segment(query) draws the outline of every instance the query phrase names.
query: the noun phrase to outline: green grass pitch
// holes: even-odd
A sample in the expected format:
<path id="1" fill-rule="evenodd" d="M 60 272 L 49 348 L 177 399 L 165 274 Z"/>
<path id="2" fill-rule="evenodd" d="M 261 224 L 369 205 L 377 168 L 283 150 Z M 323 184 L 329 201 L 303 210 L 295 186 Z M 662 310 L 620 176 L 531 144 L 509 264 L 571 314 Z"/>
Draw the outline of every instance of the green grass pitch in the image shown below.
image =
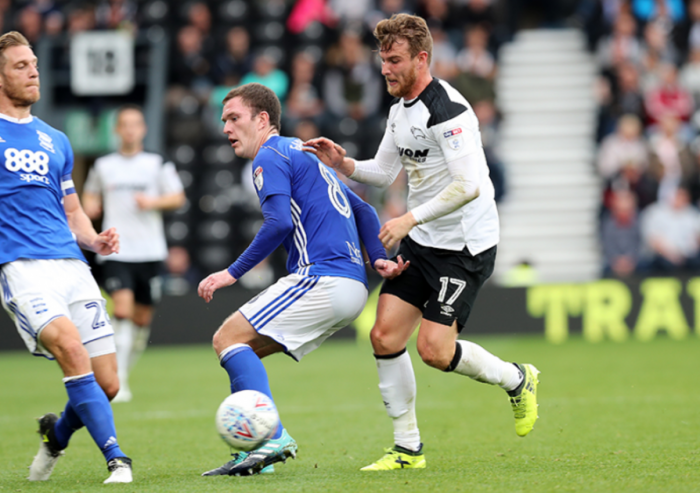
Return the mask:
<path id="1" fill-rule="evenodd" d="M 379 458 L 392 441 L 392 428 L 381 403 L 373 357 L 369 345 L 330 341 L 299 363 L 279 354 L 265 361 L 282 421 L 299 444 L 299 458 L 277 466 L 276 474 L 244 478 L 199 476 L 201 472 L 226 462 L 229 450 L 216 434 L 212 416 L 227 393 L 228 380 L 209 347 L 149 348 L 132 376 L 133 403 L 113 405 L 121 446 L 134 460 L 135 482 L 129 485 L 102 485 L 107 473 L 103 459 L 84 429 L 76 434 L 49 482 L 39 484 L 26 482 L 27 468 L 39 445 L 34 418 L 48 411 L 60 412 L 66 399 L 57 365 L 22 353 L 0 353 L 0 492 L 48 492 L 107 491 L 140 492 L 255 491 L 274 492 L 393 491 L 548 492 L 552 491 L 643 492 L 700 492 L 700 394 L 697 383 L 700 370 L 700 337 L 677 342 L 661 338 L 649 343 L 638 342 L 590 344 L 577 338 L 557 347 L 534 337 L 476 338 L 484 347 L 505 359 L 534 363 L 540 370 L 540 418 L 533 432 L 524 439 L 516 436 L 510 407 L 504 391 L 459 376 L 443 374 L 427 367 L 412 353 L 418 384 L 418 416 L 428 464 L 427 469 L 368 473 L 359 472 L 359 468 Z"/>

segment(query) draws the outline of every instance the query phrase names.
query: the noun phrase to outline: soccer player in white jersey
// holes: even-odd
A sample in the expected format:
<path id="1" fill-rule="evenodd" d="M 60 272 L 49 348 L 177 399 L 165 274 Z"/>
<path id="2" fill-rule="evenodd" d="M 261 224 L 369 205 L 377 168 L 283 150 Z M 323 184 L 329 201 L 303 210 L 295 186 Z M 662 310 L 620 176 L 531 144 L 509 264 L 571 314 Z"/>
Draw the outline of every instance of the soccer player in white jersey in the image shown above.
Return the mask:
<path id="1" fill-rule="evenodd" d="M 476 344 L 457 338 L 466 322 L 480 288 L 493 271 L 499 227 L 493 186 L 489 177 L 476 117 L 469 103 L 450 85 L 430 75 L 432 41 L 426 22 L 418 16 L 399 14 L 377 24 L 374 34 L 379 43 L 382 70 L 389 93 L 396 98 L 391 107 L 385 134 L 374 159 L 360 162 L 346 157 L 342 147 L 325 138 L 312 139 L 304 145 L 325 163 L 357 181 L 383 187 L 392 183 L 403 165 L 409 176 L 408 212 L 382 225 L 380 237 L 388 249 L 401 240 L 399 252 L 412 266 L 404 275 L 384 283 L 379 300 L 377 318 L 370 335 L 379 374 L 381 396 L 394 426 L 394 447 L 378 461 L 363 468 L 367 471 L 425 467 L 426 463 L 415 413 L 416 383 L 410 358 L 405 348 L 409 338 L 420 323 L 417 344 L 418 353 L 426 364 L 443 371 L 461 374 L 481 382 L 499 386 L 507 391 L 515 416 L 515 428 L 519 436 L 528 435 L 537 417 L 536 389 L 538 372 L 533 365 L 506 363 Z"/>
<path id="2" fill-rule="evenodd" d="M 396 277 L 406 266 L 401 260 L 397 263 L 387 260 L 384 248 L 378 237 L 380 225 L 376 212 L 339 181 L 335 173 L 312 155 L 303 151 L 301 140 L 279 136 L 281 105 L 273 91 L 256 83 L 241 86 L 230 91 L 223 102 L 224 131 L 238 157 L 253 159 L 253 181 L 260 200 L 264 221 L 250 246 L 229 268 L 210 275 L 199 284 L 198 293 L 208 303 L 216 290 L 232 284 L 282 244 L 288 252 L 287 267 L 289 274 L 243 306 L 224 322 L 214 336 L 213 344 L 221 365 L 229 375 L 231 392 L 256 389 L 272 398 L 266 372 L 260 358 L 283 351 L 297 361 L 316 348 L 337 330 L 349 324 L 361 313 L 367 298 L 367 281 L 360 241 L 364 244 L 372 266 L 384 277 Z M 280 423 L 276 434 L 263 446 L 249 453 L 235 453 L 231 461 L 203 475 L 247 475 L 270 471 L 272 464 L 296 456 L 297 444 Z"/>
<path id="3" fill-rule="evenodd" d="M 131 461 L 119 448 L 109 399 L 117 393 L 119 386 L 117 373 L 113 332 L 100 291 L 91 274 L 80 247 L 105 255 L 119 252 L 119 236 L 113 228 L 98 234 L 82 209 L 72 182 L 73 152 L 66 136 L 31 114 L 31 107 L 40 97 L 37 60 L 26 38 L 15 31 L 0 36 L 0 246 L 0 294 L 3 306 L 14 322 L 27 347 L 34 355 L 56 360 L 63 372 L 68 401 L 61 418 L 51 412 L 39 418 L 40 448 L 31 465 L 28 480 L 47 481 L 74 431 L 85 426 L 106 459 L 110 476 L 104 483 L 126 483 L 132 481 Z"/>
<path id="4" fill-rule="evenodd" d="M 115 131 L 120 139 L 119 151 L 97 159 L 87 178 L 83 195 L 83 207 L 90 218 L 97 219 L 104 210 L 103 228 L 115 227 L 120 233 L 120 253 L 106 257 L 98 255 L 96 260 L 103 265 L 103 285 L 114 301 L 114 326 L 120 384 L 120 391 L 112 402 L 128 402 L 132 396 L 128 381 L 129 372 L 147 346 L 154 307 L 160 298 L 161 286 L 159 274 L 162 262 L 167 258 L 167 248 L 161 212 L 180 208 L 186 201 L 183 187 L 173 163 L 166 161 L 161 155 L 144 151 L 143 144 L 147 131 L 143 113 L 137 105 L 125 105 L 117 111 Z"/>

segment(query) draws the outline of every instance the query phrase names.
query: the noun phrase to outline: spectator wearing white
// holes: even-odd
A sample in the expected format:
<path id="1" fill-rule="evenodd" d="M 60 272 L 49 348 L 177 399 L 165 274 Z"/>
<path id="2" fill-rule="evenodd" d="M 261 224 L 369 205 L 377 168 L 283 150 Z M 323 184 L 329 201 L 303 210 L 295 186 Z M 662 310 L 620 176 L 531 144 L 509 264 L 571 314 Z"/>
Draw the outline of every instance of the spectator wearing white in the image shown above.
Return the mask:
<path id="1" fill-rule="evenodd" d="M 600 40 L 597 49 L 597 57 L 599 66 L 606 69 L 614 67 L 623 61 L 630 61 L 636 63 L 640 63 L 642 56 L 642 48 L 640 43 L 636 36 L 637 23 L 633 16 L 625 12 L 621 12 L 615 22 L 612 34 Z"/>
<path id="2" fill-rule="evenodd" d="M 616 132 L 604 138 L 600 147 L 597 162 L 598 170 L 602 178 L 611 179 L 616 175 L 626 166 L 633 166 L 641 170 L 647 169 L 649 162 L 649 153 L 647 145 L 642 135 L 642 123 L 636 115 L 628 114 L 622 116 L 618 122 Z"/>
<path id="3" fill-rule="evenodd" d="M 675 116 L 667 115 L 661 121 L 656 132 L 650 137 L 650 170 L 659 183 L 658 200 L 668 202 L 673 200 L 677 188 L 690 177 L 695 167 L 694 159 L 689 147 L 680 136 L 680 122 Z"/>
<path id="4" fill-rule="evenodd" d="M 700 211 L 691 205 L 689 192 L 684 187 L 678 187 L 671 203 L 660 201 L 651 205 L 641 215 L 641 225 L 643 242 L 651 261 L 650 265 L 652 270 L 659 272 L 669 272 L 696 269 L 700 263 L 697 258 L 700 251 Z"/>

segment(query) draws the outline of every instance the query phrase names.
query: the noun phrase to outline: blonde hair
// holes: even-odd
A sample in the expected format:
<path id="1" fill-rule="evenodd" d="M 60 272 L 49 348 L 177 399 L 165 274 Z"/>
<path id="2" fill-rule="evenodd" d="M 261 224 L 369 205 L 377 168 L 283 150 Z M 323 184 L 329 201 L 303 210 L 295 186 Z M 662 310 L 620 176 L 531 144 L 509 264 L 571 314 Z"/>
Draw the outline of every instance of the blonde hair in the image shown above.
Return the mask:
<path id="1" fill-rule="evenodd" d="M 404 38 L 408 43 L 410 56 L 414 59 L 422 50 L 428 53 L 428 65 L 432 57 L 432 52 L 433 42 L 431 34 L 425 20 L 418 16 L 400 13 L 392 15 L 391 19 L 386 19 L 379 22 L 374 31 L 374 36 L 379 41 L 380 51 L 385 51 L 390 50 L 394 43 Z"/>
<path id="2" fill-rule="evenodd" d="M 4 54 L 5 50 L 12 47 L 17 46 L 27 46 L 31 47 L 29 42 L 24 35 L 16 31 L 11 31 L 0 36 L 0 70 L 3 70 L 6 60 Z"/>

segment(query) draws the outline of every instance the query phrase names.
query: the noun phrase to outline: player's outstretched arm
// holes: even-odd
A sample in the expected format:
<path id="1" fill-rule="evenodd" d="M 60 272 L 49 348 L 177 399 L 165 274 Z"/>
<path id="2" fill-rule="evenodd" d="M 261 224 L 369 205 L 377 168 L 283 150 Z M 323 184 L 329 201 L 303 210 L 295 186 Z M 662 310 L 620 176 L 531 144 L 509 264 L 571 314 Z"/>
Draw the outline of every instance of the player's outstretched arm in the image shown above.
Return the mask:
<path id="1" fill-rule="evenodd" d="M 101 255 L 107 255 L 119 252 L 119 237 L 115 228 L 111 228 L 99 234 L 94 229 L 90 220 L 81 207 L 77 194 L 74 193 L 64 196 L 64 208 L 70 230 L 75 234 L 78 244 L 83 248 L 92 251 Z"/>
<path id="2" fill-rule="evenodd" d="M 346 157 L 346 151 L 343 147 L 324 137 L 312 139 L 303 143 L 303 150 L 314 154 L 326 165 L 339 171 L 346 176 L 350 177 L 355 172 L 355 162 L 353 159 Z"/>
<path id="3" fill-rule="evenodd" d="M 277 194 L 268 196 L 261 206 L 264 219 L 263 225 L 249 246 L 228 269 L 212 274 L 200 283 L 198 291 L 199 295 L 208 303 L 217 289 L 230 285 L 272 253 L 282 242 L 294 228 L 292 220 L 290 200 L 288 195 Z"/>

